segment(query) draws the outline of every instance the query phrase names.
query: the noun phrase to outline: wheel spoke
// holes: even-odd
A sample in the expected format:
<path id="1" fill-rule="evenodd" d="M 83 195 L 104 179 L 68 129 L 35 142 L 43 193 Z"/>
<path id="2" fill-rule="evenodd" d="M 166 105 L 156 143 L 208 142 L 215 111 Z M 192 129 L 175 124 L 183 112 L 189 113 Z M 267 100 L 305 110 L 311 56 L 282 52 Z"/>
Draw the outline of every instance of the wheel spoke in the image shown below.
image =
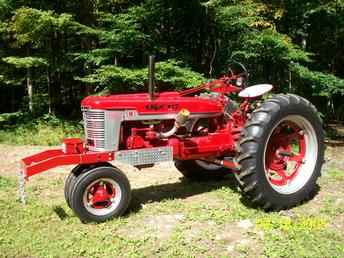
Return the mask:
<path id="1" fill-rule="evenodd" d="M 274 175 L 275 173 L 271 173 L 270 171 L 269 175 L 270 174 L 269 178 L 270 182 L 276 185 L 282 186 L 286 184 L 287 184 L 288 181 L 286 176 L 285 173 L 284 173 L 280 171 L 272 171 L 275 172 L 278 176 L 278 178 L 274 177 Z"/>
<path id="2" fill-rule="evenodd" d="M 286 137 L 286 141 L 290 143 L 291 142 L 296 139 L 299 139 L 300 135 L 298 130 L 297 132 L 293 132 L 289 134 L 286 136 L 284 137 Z"/>
<path id="3" fill-rule="evenodd" d="M 296 154 L 298 155 L 293 155 L 290 157 L 289 158 L 290 161 L 294 161 L 298 163 L 302 163 L 304 158 L 304 155 L 300 154 Z"/>
<path id="4" fill-rule="evenodd" d="M 302 127 L 292 121 L 288 121 L 283 123 L 282 123 L 276 127 L 270 137 L 266 151 L 266 170 L 267 176 L 271 184 L 281 188 L 288 185 L 298 176 L 301 165 L 305 163 L 306 145 L 305 137 L 307 137 L 302 126 Z"/>
<path id="5" fill-rule="evenodd" d="M 284 185 L 286 184 L 288 180 L 287 176 L 286 171 L 284 168 L 284 164 L 271 163 L 269 166 L 269 172 L 268 170 L 269 178 L 270 182 L 277 185 Z"/>

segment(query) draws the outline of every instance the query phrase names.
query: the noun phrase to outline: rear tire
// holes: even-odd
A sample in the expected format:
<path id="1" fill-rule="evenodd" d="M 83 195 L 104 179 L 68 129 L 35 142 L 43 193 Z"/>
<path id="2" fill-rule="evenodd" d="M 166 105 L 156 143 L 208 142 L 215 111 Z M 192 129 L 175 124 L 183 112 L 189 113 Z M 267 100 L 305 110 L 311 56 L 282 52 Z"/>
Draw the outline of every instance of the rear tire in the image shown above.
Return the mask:
<path id="1" fill-rule="evenodd" d="M 75 214 L 79 217 L 82 222 L 102 222 L 121 215 L 126 211 L 130 203 L 131 197 L 131 191 L 129 182 L 125 174 L 115 167 L 103 166 L 90 169 L 78 176 L 76 181 L 72 188 L 70 199 L 71 206 Z"/>
<path id="2" fill-rule="evenodd" d="M 215 164 L 209 163 L 203 161 L 197 160 L 176 160 L 175 162 L 175 166 L 184 177 L 191 180 L 196 180 L 217 179 L 221 179 L 225 177 L 225 175 L 229 174 L 230 170 L 226 168 L 219 166 Z"/>
<path id="3" fill-rule="evenodd" d="M 235 175 L 244 194 L 249 200 L 266 210 L 278 210 L 290 208 L 308 199 L 312 198 L 316 191 L 316 182 L 321 173 L 321 169 L 324 158 L 324 134 L 321 121 L 314 106 L 304 98 L 289 94 L 285 95 L 279 94 L 269 99 L 259 108 L 252 113 L 244 128 L 239 146 L 239 155 L 237 159 L 242 169 Z"/>

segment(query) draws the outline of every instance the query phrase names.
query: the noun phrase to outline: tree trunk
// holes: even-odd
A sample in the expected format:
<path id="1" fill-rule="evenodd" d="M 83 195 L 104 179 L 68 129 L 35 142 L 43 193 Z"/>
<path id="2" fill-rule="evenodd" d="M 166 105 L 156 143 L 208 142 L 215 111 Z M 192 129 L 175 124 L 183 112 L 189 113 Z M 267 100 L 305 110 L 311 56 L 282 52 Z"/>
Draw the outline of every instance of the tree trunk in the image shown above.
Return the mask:
<path id="1" fill-rule="evenodd" d="M 49 114 L 52 114 L 53 113 L 52 108 L 52 94 L 51 89 L 50 78 L 49 69 L 47 69 L 47 78 L 46 76 L 47 80 L 48 94 L 48 110 Z"/>
<path id="2" fill-rule="evenodd" d="M 16 102 L 15 93 L 15 89 L 14 87 L 10 87 L 11 91 L 11 112 L 15 112 L 16 111 L 15 108 L 15 100 Z"/>
<path id="3" fill-rule="evenodd" d="M 30 68 L 27 68 L 27 72 L 26 81 L 28 96 L 29 102 L 29 108 L 30 112 L 33 112 L 33 88 L 31 78 L 31 72 Z"/>

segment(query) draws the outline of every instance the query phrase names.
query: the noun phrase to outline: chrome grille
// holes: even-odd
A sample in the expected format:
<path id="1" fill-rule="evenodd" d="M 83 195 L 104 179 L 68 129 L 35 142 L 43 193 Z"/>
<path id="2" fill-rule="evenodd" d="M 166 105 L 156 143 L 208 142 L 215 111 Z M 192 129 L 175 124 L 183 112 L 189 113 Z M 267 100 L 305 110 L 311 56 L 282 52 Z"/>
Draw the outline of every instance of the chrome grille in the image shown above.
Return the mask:
<path id="1" fill-rule="evenodd" d="M 111 110 L 103 110 L 87 109 L 83 109 L 83 114 L 85 133 L 86 142 L 90 151 L 114 151 L 118 150 L 120 130 L 121 123 L 123 119 L 123 111 Z"/>
<path id="2" fill-rule="evenodd" d="M 105 147 L 105 111 L 99 110 L 85 110 L 83 114 L 84 120 L 85 131 L 86 141 L 89 146 L 90 150 L 104 149 Z"/>

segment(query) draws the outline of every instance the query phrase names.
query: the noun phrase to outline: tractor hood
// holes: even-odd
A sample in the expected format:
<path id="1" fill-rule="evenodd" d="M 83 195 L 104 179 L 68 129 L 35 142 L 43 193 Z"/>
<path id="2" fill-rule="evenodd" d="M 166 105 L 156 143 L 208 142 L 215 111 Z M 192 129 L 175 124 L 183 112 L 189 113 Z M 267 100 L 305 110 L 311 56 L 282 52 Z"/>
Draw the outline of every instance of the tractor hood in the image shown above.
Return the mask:
<path id="1" fill-rule="evenodd" d="M 218 113 L 223 112 L 223 101 L 217 98 L 212 98 L 212 99 L 201 97 L 188 97 L 180 96 L 179 92 L 165 92 L 156 94 L 154 100 L 150 100 L 147 93 L 113 95 L 105 96 L 89 96 L 83 99 L 81 106 L 84 108 L 107 110 L 135 110 L 140 114 L 150 114 L 173 113 L 177 113 L 183 108 L 187 109 L 192 113 Z"/>

